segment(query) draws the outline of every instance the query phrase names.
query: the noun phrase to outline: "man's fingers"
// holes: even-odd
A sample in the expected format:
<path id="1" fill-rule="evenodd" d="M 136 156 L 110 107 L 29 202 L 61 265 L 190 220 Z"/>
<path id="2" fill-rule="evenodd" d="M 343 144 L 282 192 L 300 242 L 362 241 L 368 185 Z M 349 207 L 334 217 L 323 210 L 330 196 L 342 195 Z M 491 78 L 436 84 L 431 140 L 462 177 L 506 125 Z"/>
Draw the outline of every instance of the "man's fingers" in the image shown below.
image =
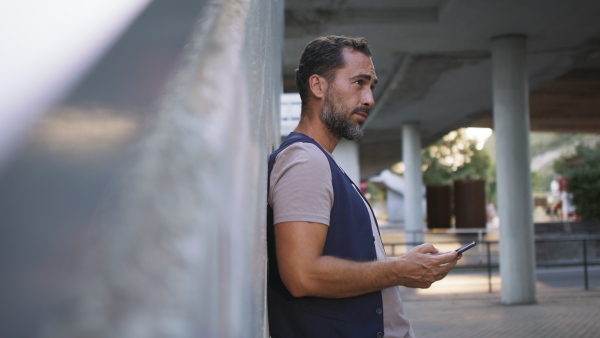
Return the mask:
<path id="1" fill-rule="evenodd" d="M 405 254 L 402 259 L 412 263 L 410 271 L 406 271 L 405 277 L 408 279 L 402 285 L 409 287 L 427 289 L 435 282 L 445 278 L 449 271 L 453 269 L 461 256 L 454 251 L 439 253 L 439 250 L 429 243 L 426 243 L 415 247 Z"/>
<path id="2" fill-rule="evenodd" d="M 411 251 L 416 251 L 420 253 L 424 253 L 435 254 L 439 252 L 439 250 L 429 243 L 425 243 L 414 247 Z"/>

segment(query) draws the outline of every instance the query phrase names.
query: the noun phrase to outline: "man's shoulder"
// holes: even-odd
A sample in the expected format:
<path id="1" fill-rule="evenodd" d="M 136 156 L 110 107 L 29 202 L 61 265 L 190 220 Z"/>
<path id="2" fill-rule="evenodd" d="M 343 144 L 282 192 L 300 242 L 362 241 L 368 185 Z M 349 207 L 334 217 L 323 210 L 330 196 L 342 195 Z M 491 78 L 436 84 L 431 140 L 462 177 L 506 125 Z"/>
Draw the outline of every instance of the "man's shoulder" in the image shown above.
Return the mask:
<path id="1" fill-rule="evenodd" d="M 316 145 L 312 143 L 308 142 L 296 142 L 287 147 L 280 152 L 277 156 L 276 161 L 286 161 L 308 163 L 312 164 L 321 163 L 323 164 L 328 163 L 327 155 Z"/>

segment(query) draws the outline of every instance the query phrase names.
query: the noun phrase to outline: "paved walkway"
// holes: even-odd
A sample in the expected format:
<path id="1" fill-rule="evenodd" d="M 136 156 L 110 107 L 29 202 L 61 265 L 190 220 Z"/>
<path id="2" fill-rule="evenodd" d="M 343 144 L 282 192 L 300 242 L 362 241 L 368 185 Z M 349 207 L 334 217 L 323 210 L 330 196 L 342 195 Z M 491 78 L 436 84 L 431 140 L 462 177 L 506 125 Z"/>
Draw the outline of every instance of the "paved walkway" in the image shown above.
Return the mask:
<path id="1" fill-rule="evenodd" d="M 600 287 L 586 291 L 581 288 L 550 288 L 538 284 L 537 297 L 538 303 L 534 305 L 508 306 L 500 304 L 500 293 L 497 291 L 490 294 L 482 288 L 474 288 L 472 283 L 461 289 L 454 286 L 449 292 L 444 292 L 445 286 L 455 284 L 465 279 L 464 275 L 447 276 L 444 284 L 435 286 L 428 290 L 417 290 L 402 288 L 405 310 L 418 338 L 436 337 L 499 337 L 509 337 L 513 338 L 524 337 L 600 337 Z"/>

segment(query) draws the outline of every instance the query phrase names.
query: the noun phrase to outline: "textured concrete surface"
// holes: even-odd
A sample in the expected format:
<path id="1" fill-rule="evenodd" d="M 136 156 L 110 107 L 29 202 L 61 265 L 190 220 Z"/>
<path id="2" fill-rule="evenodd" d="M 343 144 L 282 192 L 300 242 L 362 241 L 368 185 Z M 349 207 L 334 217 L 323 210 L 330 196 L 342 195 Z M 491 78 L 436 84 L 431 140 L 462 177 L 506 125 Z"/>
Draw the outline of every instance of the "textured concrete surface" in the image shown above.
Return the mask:
<path id="1" fill-rule="evenodd" d="M 20 54 L 24 67 L 39 75 L 39 65 L 54 64 L 51 72 L 61 72 L 63 63 L 79 74 L 83 60 L 72 61 L 93 56 L 99 60 L 65 98 L 35 120 L 26 117 L 22 110 L 10 114 L 31 124 L 31 133 L 23 133 L 16 155 L 0 165 L 0 265 L 4 269 L 0 284 L 0 338 L 8 337 L 124 337 L 266 337 L 266 233 L 267 157 L 278 141 L 284 0 L 161 0 L 152 2 L 138 17 L 126 11 L 128 0 L 103 16 L 97 0 L 87 4 L 100 19 L 96 24 L 76 24 L 86 18 L 75 8 L 49 18 L 89 40 L 87 45 L 73 44 L 77 57 L 56 62 L 54 35 L 43 34 L 46 52 Z M 63 86 L 61 78 L 44 73 L 41 87 L 25 88 L 28 103 L 45 101 L 48 94 Z M 12 51 L 22 44 L 36 44 L 20 34 L 19 22 L 34 22 L 38 12 L 51 15 L 39 7 L 29 15 L 11 15 L 15 43 L 5 44 Z M 119 13 L 131 16 L 133 23 L 118 35 Z M 104 55 L 101 51 L 108 40 L 93 37 L 115 34 L 116 41 Z M 21 82 L 1 76 L 0 83 Z M 1 116 L 8 107 L 0 103 Z M 62 8 L 59 1 L 48 6 Z"/>
<path id="2" fill-rule="evenodd" d="M 436 292 L 419 295 L 404 290 L 405 310 L 418 338 L 437 337 L 592 337 L 600 337 L 600 287 L 585 291 L 581 288 L 547 288 L 538 286 L 537 305 L 504 305 L 500 303 L 500 293 L 497 291 L 491 294 L 466 289 L 461 293 L 444 293 Z"/>

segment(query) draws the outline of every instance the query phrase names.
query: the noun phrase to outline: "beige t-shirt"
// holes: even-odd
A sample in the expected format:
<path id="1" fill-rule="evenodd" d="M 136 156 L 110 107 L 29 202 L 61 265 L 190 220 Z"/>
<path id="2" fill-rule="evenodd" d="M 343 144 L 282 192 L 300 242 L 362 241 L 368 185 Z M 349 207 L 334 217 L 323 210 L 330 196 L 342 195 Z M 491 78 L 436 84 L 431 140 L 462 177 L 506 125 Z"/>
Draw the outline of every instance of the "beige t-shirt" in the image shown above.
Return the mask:
<path id="1" fill-rule="evenodd" d="M 274 224 L 295 221 L 315 222 L 329 225 L 330 214 L 334 199 L 331 171 L 327 157 L 317 146 L 311 143 L 298 143 L 293 144 L 278 154 L 271 173 L 268 202 L 274 213 Z M 385 337 L 414 337 L 414 333 L 403 311 L 403 307 L 398 287 L 382 289 L 384 323 Z M 365 207 L 369 212 L 378 261 L 387 259 L 373 215 L 364 198 Z M 357 194 L 360 194 L 356 186 Z"/>

